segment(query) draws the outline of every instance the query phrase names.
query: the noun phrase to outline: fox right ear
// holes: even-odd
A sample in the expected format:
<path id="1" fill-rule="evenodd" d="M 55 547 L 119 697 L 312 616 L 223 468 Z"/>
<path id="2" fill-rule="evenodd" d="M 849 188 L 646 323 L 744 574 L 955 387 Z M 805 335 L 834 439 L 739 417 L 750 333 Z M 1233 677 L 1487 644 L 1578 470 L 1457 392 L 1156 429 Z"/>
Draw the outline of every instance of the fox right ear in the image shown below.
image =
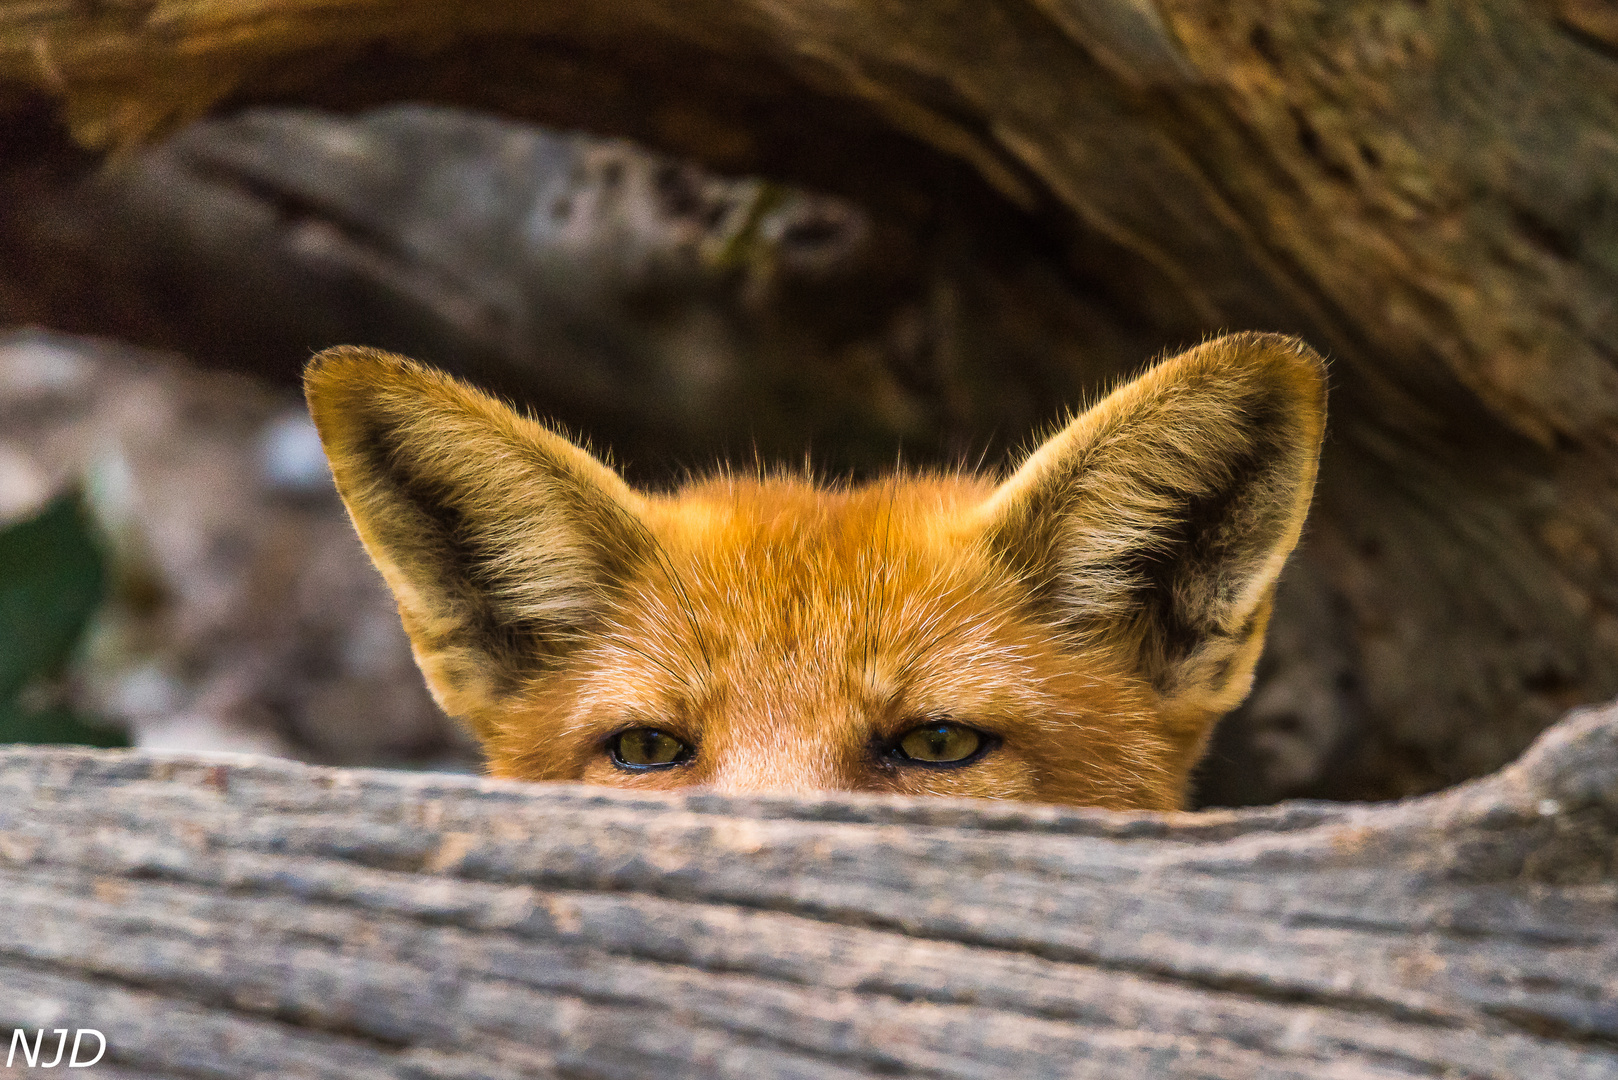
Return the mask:
<path id="1" fill-rule="evenodd" d="M 1240 702 L 1251 684 L 1278 574 L 1299 537 L 1312 494 L 1324 426 L 1325 370 L 1321 358 L 1297 339 L 1271 334 L 1237 334 L 1207 342 L 1122 386 L 1041 446 L 984 506 L 987 543 L 1031 588 L 1043 616 L 1077 639 L 1123 647 L 1161 699 L 1165 729 L 1187 770 L 1201 752 L 1211 721 Z"/>
<path id="2" fill-rule="evenodd" d="M 365 546 L 397 598 L 416 658 L 439 705 L 483 734 L 482 709 L 542 671 L 599 621 L 616 587 L 654 544 L 640 517 L 644 502 L 614 471 L 575 445 L 489 396 L 404 358 L 365 348 L 338 347 L 317 355 L 305 371 L 306 395 L 340 493 Z"/>

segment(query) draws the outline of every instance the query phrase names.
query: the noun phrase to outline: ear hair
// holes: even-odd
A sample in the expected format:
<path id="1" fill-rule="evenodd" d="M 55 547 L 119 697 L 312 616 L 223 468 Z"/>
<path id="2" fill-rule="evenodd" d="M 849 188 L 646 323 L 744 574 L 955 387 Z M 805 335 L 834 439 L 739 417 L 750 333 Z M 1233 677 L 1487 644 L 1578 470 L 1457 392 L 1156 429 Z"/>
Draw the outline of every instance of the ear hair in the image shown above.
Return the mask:
<path id="1" fill-rule="evenodd" d="M 985 541 L 1027 584 L 1037 607 L 1066 632 L 1089 643 L 1119 642 L 1162 699 L 1170 734 L 1194 758 L 1214 718 L 1238 704 L 1250 686 L 1278 574 L 1299 537 L 1312 493 L 1324 425 L 1325 369 L 1319 356 L 1294 337 L 1252 333 L 1224 336 L 1162 363 L 1109 395 L 1036 450 L 982 508 Z"/>
<path id="2" fill-rule="evenodd" d="M 370 349 L 340 346 L 315 356 L 305 372 L 306 395 L 341 494 L 365 546 L 394 592 L 418 661 L 440 705 L 478 726 L 475 707 L 514 689 L 523 677 L 542 670 L 598 621 L 616 585 L 648 552 L 651 539 L 639 517 L 645 503 L 614 471 L 565 439 L 483 393 L 401 357 Z"/>

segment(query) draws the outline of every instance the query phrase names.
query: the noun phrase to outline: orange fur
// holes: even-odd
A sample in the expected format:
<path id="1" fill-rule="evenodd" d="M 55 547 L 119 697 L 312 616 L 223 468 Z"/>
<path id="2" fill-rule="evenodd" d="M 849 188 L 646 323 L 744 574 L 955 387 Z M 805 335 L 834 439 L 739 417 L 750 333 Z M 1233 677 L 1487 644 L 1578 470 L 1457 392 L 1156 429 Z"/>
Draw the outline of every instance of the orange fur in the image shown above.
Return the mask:
<path id="1" fill-rule="evenodd" d="M 668 495 L 638 494 L 583 450 L 482 394 L 403 359 L 353 347 L 326 351 L 311 364 L 306 382 L 312 411 L 356 527 L 396 595 L 419 662 L 438 701 L 480 735 L 495 775 L 660 788 L 702 783 L 724 791 L 853 790 L 1026 799 L 1121 808 L 1176 808 L 1213 723 L 1247 693 L 1280 567 L 1296 542 L 1310 497 L 1323 422 L 1323 365 L 1299 342 L 1271 335 L 1240 335 L 1207 343 L 1127 384 L 1051 438 L 1002 484 L 971 475 L 896 476 L 858 487 L 829 489 L 799 478 L 715 476 Z M 941 722 L 980 734 L 986 751 L 965 765 L 922 763 L 892 749 L 908 730 Z M 608 751 L 620 732 L 652 728 L 684 744 L 690 759 L 633 772 Z"/>

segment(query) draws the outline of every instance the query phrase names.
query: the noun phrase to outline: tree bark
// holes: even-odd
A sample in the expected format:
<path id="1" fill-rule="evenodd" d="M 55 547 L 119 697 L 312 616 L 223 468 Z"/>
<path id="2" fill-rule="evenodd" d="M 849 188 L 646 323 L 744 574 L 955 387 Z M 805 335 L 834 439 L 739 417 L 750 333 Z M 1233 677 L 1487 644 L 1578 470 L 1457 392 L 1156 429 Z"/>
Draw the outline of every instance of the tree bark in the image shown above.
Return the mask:
<path id="1" fill-rule="evenodd" d="M 317 768 L 278 762 L 54 749 L 0 751 L 0 1031 L 96 1028 L 108 1041 L 99 1077 L 284 1077 L 843 1077 L 1372 1078 L 1462 1076 L 1491 1080 L 1613 1080 L 1618 1058 L 1618 707 L 1571 716 L 1504 772 L 1436 796 L 1384 806 L 1310 803 L 1192 815 L 1125 814 L 969 801 L 640 795 L 603 789 Z"/>
<path id="2" fill-rule="evenodd" d="M 843 193 L 920 236 L 955 230 L 964 259 L 1019 269 L 988 275 L 999 282 L 1051 277 L 1057 293 L 1100 305 L 1097 339 L 1074 346 L 1075 366 L 1096 375 L 1138 363 L 1137 343 L 1184 344 L 1218 329 L 1295 331 L 1335 357 L 1332 433 L 1311 532 L 1278 602 L 1277 633 L 1253 704 L 1225 726 L 1206 781 L 1209 797 L 1241 802 L 1295 792 L 1379 797 L 1429 789 L 1500 766 L 1568 706 L 1618 694 L 1618 468 L 1615 464 L 1618 249 L 1618 33 L 1603 6 L 1581 1 L 1313 5 L 1292 0 L 985 0 L 979 4 L 633 0 L 435 5 L 406 0 L 296 0 L 267 6 L 235 0 L 92 6 L 14 0 L 0 7 L 0 110 L 21 124 L 48 99 L 83 145 L 117 151 L 213 111 L 274 102 L 346 108 L 405 98 L 492 109 L 512 116 L 624 135 L 727 171 L 765 173 Z M 970 385 L 987 398 L 1006 385 L 1035 398 L 1052 387 L 1022 370 L 996 377 L 991 349 Z M 1003 417 L 990 408 L 968 415 L 967 432 L 981 440 Z M 1077 323 L 1046 319 L 1047 335 Z"/>

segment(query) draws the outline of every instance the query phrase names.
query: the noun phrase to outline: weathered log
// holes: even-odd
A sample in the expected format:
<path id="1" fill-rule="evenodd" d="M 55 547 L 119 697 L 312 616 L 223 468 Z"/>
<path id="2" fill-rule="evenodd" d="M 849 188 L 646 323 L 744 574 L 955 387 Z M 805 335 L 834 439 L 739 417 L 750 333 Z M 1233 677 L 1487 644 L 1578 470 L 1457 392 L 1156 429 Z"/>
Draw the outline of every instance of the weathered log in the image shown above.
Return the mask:
<path id="1" fill-rule="evenodd" d="M 0 751 L 0 1031 L 96 1028 L 108 1039 L 100 1075 L 139 1077 L 801 1077 L 1410 1078 L 1613 1080 L 1618 1070 L 1618 707 L 1570 716 L 1503 772 L 1441 794 L 1390 805 L 1291 803 L 1260 810 L 1155 816 L 939 799 L 660 796 L 438 776 L 320 769 L 268 760 L 167 758 L 148 753 L 26 749 Z"/>
<path id="2" fill-rule="evenodd" d="M 811 3 L 570 0 L 541 6 L 494 0 L 449 9 L 417 0 L 297 0 L 274 3 L 162 0 L 94 7 L 14 1 L 0 8 L 0 111 L 49 94 L 85 145 L 122 147 L 226 105 L 280 99 L 351 105 L 412 95 L 623 133 L 732 170 L 796 175 L 888 203 L 922 199 L 948 175 L 981 195 L 1113 244 L 1154 302 L 1178 306 L 1183 329 L 1258 319 L 1312 329 L 1320 344 L 1353 358 L 1385 353 L 1413 366 L 1404 391 L 1422 399 L 1443 374 L 1469 387 L 1516 431 L 1537 442 L 1606 440 L 1614 397 L 1599 347 L 1616 329 L 1600 301 L 1610 274 L 1612 148 L 1596 135 L 1618 127 L 1618 75 L 1599 31 L 1574 0 L 1531 7 L 1498 0 L 1452 11 L 1351 3 L 1324 17 L 1298 2 L 1047 0 L 959 5 Z M 1546 353 L 1561 358 L 1552 379 L 1538 377 Z"/>

